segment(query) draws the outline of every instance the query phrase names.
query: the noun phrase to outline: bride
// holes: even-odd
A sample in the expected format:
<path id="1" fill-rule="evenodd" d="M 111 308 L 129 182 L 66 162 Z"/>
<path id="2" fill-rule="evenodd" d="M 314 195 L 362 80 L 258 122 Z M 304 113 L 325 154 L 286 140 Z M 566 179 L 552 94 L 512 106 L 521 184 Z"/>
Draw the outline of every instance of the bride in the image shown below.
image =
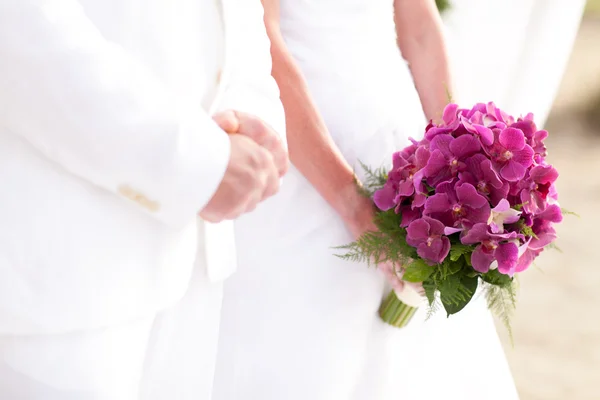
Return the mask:
<path id="1" fill-rule="evenodd" d="M 362 178 L 359 161 L 372 166 L 388 165 L 393 152 L 407 145 L 409 136 L 421 136 L 427 120 L 440 118 L 450 84 L 440 19 L 433 0 L 264 0 L 265 18 L 272 44 L 273 74 L 280 87 L 287 118 L 289 150 L 293 166 L 279 194 L 236 223 L 239 265 L 237 273 L 225 285 L 221 332 L 213 400 L 357 400 L 445 398 L 473 400 L 513 400 L 518 398 L 490 317 L 484 306 L 475 306 L 448 320 L 441 312 L 426 322 L 424 307 L 404 330 L 384 325 L 377 315 L 379 304 L 389 289 L 383 274 L 390 266 L 372 269 L 337 259 L 332 248 L 349 242 L 372 228 L 373 204 L 356 192 L 354 171 Z M 482 320 L 480 324 L 463 324 L 465 318 Z"/>

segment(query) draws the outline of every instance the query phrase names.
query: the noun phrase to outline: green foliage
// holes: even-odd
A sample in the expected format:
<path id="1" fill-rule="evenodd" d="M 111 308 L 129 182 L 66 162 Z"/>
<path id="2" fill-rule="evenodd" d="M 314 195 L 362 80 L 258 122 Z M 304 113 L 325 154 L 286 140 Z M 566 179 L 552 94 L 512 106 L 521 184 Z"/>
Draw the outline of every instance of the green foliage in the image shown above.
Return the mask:
<path id="1" fill-rule="evenodd" d="M 573 216 L 574 216 L 578 218 L 581 218 L 580 215 L 574 212 L 568 210 L 564 208 L 561 208 L 561 213 L 562 211 L 563 216 L 568 216 L 566 215 Z"/>
<path id="2" fill-rule="evenodd" d="M 406 243 L 406 230 L 400 226 L 400 221 L 401 217 L 392 210 L 378 213 L 374 222 L 380 230 L 377 232 L 369 232 L 363 235 L 356 241 L 347 245 L 336 248 L 347 252 L 336 256 L 349 261 L 358 262 L 363 262 L 369 265 L 377 264 L 385 262 L 391 262 L 397 265 L 406 265 L 410 259 L 417 259 L 416 250 Z"/>
<path id="3" fill-rule="evenodd" d="M 387 172 L 385 167 L 380 167 L 376 169 L 373 169 L 359 161 L 359 162 L 365 173 L 365 180 L 359 186 L 364 195 L 368 197 L 372 197 L 375 192 L 383 187 L 386 182 L 388 178 Z"/>
<path id="4" fill-rule="evenodd" d="M 522 211 L 523 207 L 528 203 L 523 203 L 519 204 L 512 206 L 512 208 L 518 211 Z"/>
<path id="5" fill-rule="evenodd" d="M 448 10 L 451 6 L 450 1 L 448 0 L 436 0 L 436 4 L 438 9 L 440 13 L 441 14 Z"/>
<path id="6" fill-rule="evenodd" d="M 474 270 L 471 264 L 471 256 L 475 246 L 463 245 L 458 234 L 450 235 L 451 247 L 449 255 L 442 264 L 430 265 L 419 257 L 415 249 L 406 242 L 406 229 L 400 226 L 402 217 L 393 210 L 377 213 L 374 222 L 379 231 L 368 232 L 349 245 L 336 247 L 344 252 L 336 256 L 346 260 L 365 263 L 370 266 L 388 262 L 405 268 L 404 279 L 410 282 L 422 283 L 429 305 L 428 316 L 432 315 L 442 305 L 448 316 L 459 312 L 471 301 L 479 285 L 483 285 L 490 310 L 504 323 L 512 338 L 510 319 L 515 307 L 516 297 L 516 287 L 514 279 L 495 270 L 483 274 Z M 362 186 L 365 194 L 370 196 L 384 185 L 387 179 L 387 174 L 384 168 L 372 169 L 363 164 L 366 178 Z M 534 237 L 532 232 L 528 231 L 525 225 L 522 233 Z"/>
<path id="7" fill-rule="evenodd" d="M 512 285 L 513 279 L 507 275 L 502 274 L 496 269 L 490 270 L 486 273 L 481 275 L 482 280 L 487 283 L 491 285 L 497 286 L 503 288 L 510 287 L 508 286 Z"/>
<path id="8" fill-rule="evenodd" d="M 448 316 L 459 312 L 471 301 L 477 289 L 479 281 L 477 277 L 471 278 L 465 275 L 461 275 L 454 293 L 453 291 L 451 297 L 440 289 L 440 295 L 443 306 L 446 311 Z"/>
<path id="9" fill-rule="evenodd" d="M 473 248 L 474 247 L 465 245 L 458 243 L 457 244 L 453 243 L 450 252 L 450 260 L 454 262 L 457 261 L 464 255 L 470 254 L 473 250 Z"/>
<path id="10" fill-rule="evenodd" d="M 434 272 L 434 267 L 427 264 L 424 260 L 420 259 L 416 259 L 406 266 L 403 278 L 404 281 L 417 283 L 426 281 Z"/>
<path id="11" fill-rule="evenodd" d="M 435 296 L 437 288 L 435 282 L 431 279 L 426 279 L 428 280 L 424 281 L 422 285 L 426 296 L 430 307 L 434 304 L 435 300 Z"/>
<path id="12" fill-rule="evenodd" d="M 523 223 L 521 223 L 520 231 L 526 236 L 529 237 L 537 238 L 537 235 L 533 232 L 532 227 L 528 226 Z"/>
<path id="13" fill-rule="evenodd" d="M 498 317 L 507 330 L 512 344 L 513 342 L 513 334 L 510 322 L 516 306 L 517 287 L 513 279 L 509 285 L 503 286 L 499 286 L 488 284 L 485 287 L 485 293 L 488 307 L 492 313 Z"/>
<path id="14" fill-rule="evenodd" d="M 553 242 L 545 246 L 546 249 L 555 250 L 561 253 L 563 252 L 561 248 Z"/>

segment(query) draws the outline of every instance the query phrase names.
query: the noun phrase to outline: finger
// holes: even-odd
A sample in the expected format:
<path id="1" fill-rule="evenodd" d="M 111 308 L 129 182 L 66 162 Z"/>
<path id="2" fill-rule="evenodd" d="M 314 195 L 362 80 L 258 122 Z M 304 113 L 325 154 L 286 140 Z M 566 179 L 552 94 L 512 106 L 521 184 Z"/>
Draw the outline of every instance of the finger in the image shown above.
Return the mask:
<path id="1" fill-rule="evenodd" d="M 398 272 L 395 265 L 389 262 L 384 263 L 377 265 L 381 271 L 386 278 L 388 282 L 396 292 L 400 293 L 405 287 L 405 282 L 400 279 L 398 275 Z"/>
<path id="2" fill-rule="evenodd" d="M 264 191 L 262 197 L 262 201 L 274 195 L 279 191 L 280 185 L 280 178 L 278 173 L 275 167 L 272 172 L 268 178 L 267 184 Z"/>
<path id="3" fill-rule="evenodd" d="M 274 158 L 272 154 L 266 151 L 267 161 L 267 166 L 265 170 L 264 181 L 264 188 L 262 192 L 261 201 L 262 201 L 272 196 L 278 192 L 280 183 L 279 174 Z"/>
<path id="4" fill-rule="evenodd" d="M 238 133 L 242 134 L 250 138 L 258 144 L 264 147 L 276 136 L 275 132 L 268 128 L 265 122 L 253 115 L 238 111 L 234 111 L 235 116 L 239 123 Z"/>
<path id="5" fill-rule="evenodd" d="M 233 220 L 238 218 L 242 215 L 252 211 L 256 208 L 258 204 L 261 200 L 261 192 L 257 192 L 253 195 L 248 197 L 246 201 L 234 210 L 226 215 L 225 219 L 229 220 Z"/>
<path id="6" fill-rule="evenodd" d="M 277 140 L 272 146 L 272 147 L 267 149 L 271 151 L 273 156 L 275 165 L 277 169 L 278 175 L 279 177 L 283 177 L 289 169 L 290 162 L 288 153 L 283 144 L 281 140 Z"/>
<path id="7" fill-rule="evenodd" d="M 250 138 L 263 147 L 271 152 L 274 158 L 276 167 L 278 171 L 279 177 L 283 176 L 289 169 L 289 156 L 281 138 L 270 126 L 260 119 L 252 115 L 235 110 L 235 114 L 239 122 L 239 133 L 244 135 Z"/>
<path id="8" fill-rule="evenodd" d="M 390 285 L 391 285 L 393 290 L 397 293 L 401 293 L 404 291 L 406 283 L 404 281 L 396 279 L 390 281 Z"/>
<path id="9" fill-rule="evenodd" d="M 210 213 L 204 212 L 202 212 L 198 214 L 204 221 L 211 223 L 218 223 L 222 221 L 223 219 L 223 217 L 219 217 Z"/>
<path id="10" fill-rule="evenodd" d="M 221 129 L 225 131 L 226 133 L 230 134 L 239 133 L 240 123 L 234 111 L 228 110 L 229 111 L 220 112 L 214 115 L 213 119 Z"/>

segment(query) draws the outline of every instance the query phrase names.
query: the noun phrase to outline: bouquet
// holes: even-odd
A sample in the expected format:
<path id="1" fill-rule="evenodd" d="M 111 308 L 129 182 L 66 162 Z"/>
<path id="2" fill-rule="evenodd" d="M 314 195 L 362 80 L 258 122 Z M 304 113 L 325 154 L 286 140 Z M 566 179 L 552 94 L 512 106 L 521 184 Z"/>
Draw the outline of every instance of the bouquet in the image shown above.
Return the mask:
<path id="1" fill-rule="evenodd" d="M 537 129 L 532 114 L 516 119 L 508 115 L 491 103 L 480 103 L 469 109 L 461 109 L 454 103 L 445 108 L 441 125 L 429 123 L 422 141 L 411 140 L 411 145 L 393 155 L 393 168 L 387 172 L 383 169 L 372 170 L 365 166 L 367 178 L 362 187 L 372 196 L 378 210 L 375 222 L 380 231 L 367 233 L 351 244 L 342 247 L 348 251 L 342 258 L 370 263 L 394 265 L 394 273 L 405 281 L 421 285 L 432 312 L 440 301 L 448 316 L 459 312 L 470 302 L 479 286 L 484 286 L 490 309 L 498 314 L 510 330 L 509 319 L 515 304 L 515 275 L 529 268 L 538 255 L 556 239 L 554 224 L 561 222 L 563 213 L 557 202 L 557 193 L 554 184 L 558 176 L 557 170 L 547 163 L 545 141 L 548 131 Z M 385 322 L 398 327 L 406 326 L 419 304 L 412 292 L 395 290 L 383 302 L 378 312 Z"/>

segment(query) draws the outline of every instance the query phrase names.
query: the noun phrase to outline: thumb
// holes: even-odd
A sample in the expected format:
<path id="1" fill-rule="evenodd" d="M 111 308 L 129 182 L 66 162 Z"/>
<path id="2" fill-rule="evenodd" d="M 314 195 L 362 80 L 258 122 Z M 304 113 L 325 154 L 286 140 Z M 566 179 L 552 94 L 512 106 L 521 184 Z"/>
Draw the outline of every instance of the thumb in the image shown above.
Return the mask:
<path id="1" fill-rule="evenodd" d="M 220 112 L 214 115 L 213 119 L 222 130 L 229 134 L 234 134 L 239 132 L 240 126 L 240 122 L 234 111 L 228 110 L 229 111 Z"/>

